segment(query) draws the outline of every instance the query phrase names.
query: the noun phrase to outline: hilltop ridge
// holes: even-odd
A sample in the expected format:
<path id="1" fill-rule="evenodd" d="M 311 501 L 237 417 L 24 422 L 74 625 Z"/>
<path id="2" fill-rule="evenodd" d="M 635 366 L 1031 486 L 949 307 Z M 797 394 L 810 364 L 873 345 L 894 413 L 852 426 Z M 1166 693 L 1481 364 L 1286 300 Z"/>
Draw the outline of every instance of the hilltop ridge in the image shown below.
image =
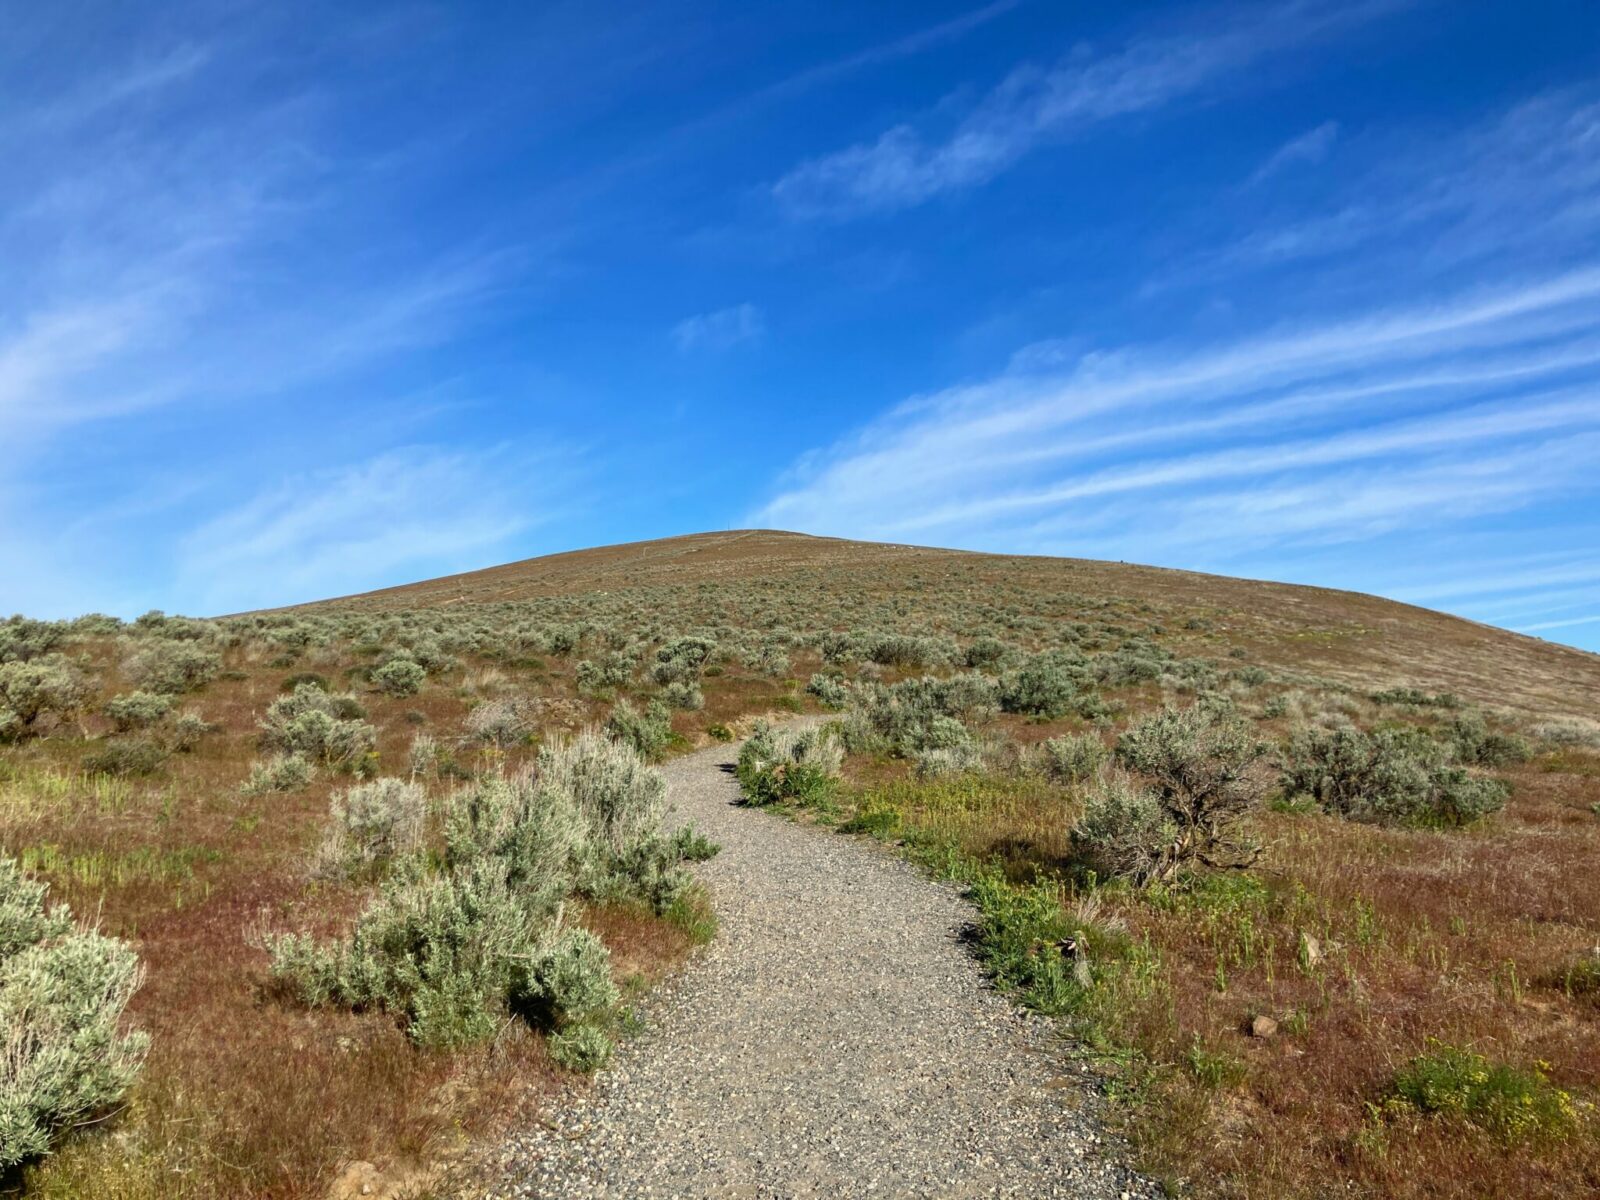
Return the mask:
<path id="1" fill-rule="evenodd" d="M 1222 652 L 1239 646 L 1264 665 L 1311 670 L 1356 688 L 1407 687 L 1454 692 L 1469 700 L 1531 712 L 1600 715 L 1600 656 L 1444 613 L 1362 593 L 1117 562 L 991 553 L 824 537 L 777 530 L 751 529 L 699 533 L 561 552 L 459 574 L 289 607 L 298 610 L 398 611 L 460 605 L 502 604 L 604 591 L 698 587 L 723 581 L 787 583 L 815 591 L 914 595 L 955 588 L 981 592 L 1007 587 L 1145 607 L 1151 620 Z"/>

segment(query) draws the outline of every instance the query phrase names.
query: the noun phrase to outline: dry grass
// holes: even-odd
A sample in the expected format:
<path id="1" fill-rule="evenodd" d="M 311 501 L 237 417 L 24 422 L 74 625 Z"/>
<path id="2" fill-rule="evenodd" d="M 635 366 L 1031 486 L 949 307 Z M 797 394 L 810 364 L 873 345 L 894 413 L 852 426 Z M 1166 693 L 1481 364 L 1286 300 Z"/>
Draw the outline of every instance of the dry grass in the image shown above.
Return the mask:
<path id="1" fill-rule="evenodd" d="M 305 1009 L 274 995 L 249 931 L 260 927 L 334 930 L 355 914 L 364 894 L 359 888 L 312 884 L 306 872 L 326 818 L 329 792 L 348 781 L 325 774 L 302 794 L 245 796 L 238 790 L 256 750 L 256 722 L 289 673 L 230 655 L 229 667 L 245 677 L 220 679 L 192 701 L 219 729 L 152 780 L 85 775 L 77 764 L 93 742 L 70 731 L 5 751 L 0 760 L 0 844 L 37 872 L 80 914 L 97 914 L 104 930 L 135 941 L 148 975 L 129 1012 L 132 1021 L 152 1034 L 152 1049 L 140 1082 L 107 1131 L 97 1126 L 65 1141 L 58 1153 L 8 1184 L 40 1197 L 321 1197 L 342 1163 L 363 1158 L 391 1174 L 411 1175 L 456 1152 L 466 1138 L 493 1130 L 527 1113 L 564 1074 L 548 1060 L 541 1037 L 514 1025 L 490 1047 L 458 1055 L 420 1053 L 388 1016 Z M 589 911 L 582 919 L 616 942 L 618 976 L 654 981 L 687 953 L 690 939 L 669 921 L 631 909 Z M 364 694 L 385 764 L 401 764 L 415 731 L 458 729 L 467 704 L 452 689 L 434 688 L 402 701 Z M 471 768 L 498 765 L 501 759 L 468 746 L 456 755 Z M 569 695 L 564 702 L 587 715 L 592 706 Z M 121 686 L 108 660 L 107 693 Z M 92 716 L 85 732 L 102 732 Z"/>
<path id="2" fill-rule="evenodd" d="M 1130 1108 L 1151 1161 L 1205 1193 L 1274 1196 L 1580 1195 L 1600 1188 L 1593 1132 L 1553 1146 L 1507 1148 L 1448 1121 L 1375 1119 L 1369 1110 L 1397 1068 L 1436 1037 L 1518 1063 L 1548 1062 L 1551 1079 L 1585 1099 L 1600 1091 L 1600 1004 L 1550 985 L 1572 958 L 1600 941 L 1600 753 L 1567 745 L 1514 772 L 1518 791 L 1507 810 L 1480 829 L 1451 834 L 1388 831 L 1285 813 L 1262 818 L 1269 850 L 1255 890 L 1162 898 L 1103 893 L 1102 915 L 1150 944 L 1158 970 L 1119 989 L 1099 1021 L 1112 1046 L 1136 1048 L 1155 1069 L 1114 1076 L 1143 1088 Z M 320 1197 L 341 1163 L 358 1157 L 408 1176 L 528 1111 L 559 1076 L 538 1036 L 515 1025 L 488 1048 L 451 1056 L 419 1053 L 386 1017 L 306 1010 L 273 994 L 247 932 L 262 925 L 337 930 L 362 904 L 361 888 L 312 883 L 305 868 L 323 830 L 332 778 L 292 795 L 241 796 L 261 716 L 291 673 L 313 670 L 362 692 L 385 773 L 400 773 L 416 732 L 437 735 L 454 762 L 432 785 L 523 759 L 457 740 L 470 705 L 485 697 L 528 697 L 541 735 L 603 720 L 612 698 L 579 693 L 575 660 L 596 653 L 595 640 L 567 658 L 464 653 L 412 698 L 373 695 L 358 680 L 373 657 L 341 641 L 288 657 L 259 641 L 228 650 L 224 675 L 184 702 L 219 728 L 148 780 L 83 776 L 80 763 L 110 727 L 93 714 L 0 753 L 0 846 L 20 855 L 77 909 L 134 941 L 149 970 L 131 1016 L 154 1035 L 150 1061 L 125 1110 L 10 1184 L 47 1197 Z M 742 531 L 579 552 L 309 607 L 313 615 L 499 613 L 520 604 L 537 620 L 604 620 L 617 628 L 918 632 L 965 642 L 990 633 L 1024 649 L 1053 644 L 1068 625 L 1096 652 L 1145 638 L 1182 659 L 1209 658 L 1222 678 L 1242 664 L 1272 673 L 1268 688 L 1242 691 L 1248 704 L 1298 688 L 1371 721 L 1366 692 L 1394 686 L 1453 692 L 1525 720 L 1600 717 L 1600 658 L 1371 597 L 1111 564 L 980 555 Z M 904 762 L 853 763 L 858 783 L 882 792 L 920 842 L 1003 864 L 1017 878 L 1062 867 L 1076 798 L 1064 790 L 1011 774 L 926 786 L 904 781 Z M 707 743 L 711 729 L 810 706 L 799 683 L 824 665 L 812 637 L 791 650 L 783 679 L 724 661 L 704 680 L 705 708 L 672 715 L 678 748 Z M 692 944 L 686 925 L 615 905 L 581 914 L 612 948 L 617 973 L 636 991 L 673 968 Z M 130 689 L 113 641 L 89 639 L 70 650 L 95 676 L 99 699 Z M 1083 725 L 1000 718 L 988 732 L 1022 746 Z M 1171 682 L 1120 689 L 1112 697 L 1131 715 L 1177 694 Z M 1284 1019 L 1276 1038 L 1245 1037 L 1245 1019 L 1263 1013 Z M 1312 969 L 1299 961 L 1306 931 L 1324 952 Z"/>
<path id="3" fill-rule="evenodd" d="M 1148 1163 L 1181 1190 L 1219 1196 L 1522 1197 L 1587 1195 L 1600 1188 L 1600 1019 L 1592 998 L 1562 990 L 1563 971 L 1600 941 L 1600 819 L 1589 808 L 1600 796 L 1593 773 L 1552 772 L 1553 755 L 1513 773 L 1516 795 L 1504 814 L 1466 833 L 1382 829 L 1315 814 L 1263 813 L 1257 830 L 1269 848 L 1261 868 L 1247 876 L 1220 876 L 1183 889 L 1145 893 L 1073 883 L 1067 832 L 1079 806 L 1071 794 L 1032 777 L 1002 775 L 918 784 L 892 765 L 858 763 L 847 813 L 877 813 L 876 825 L 934 864 L 964 859 L 1002 864 L 1014 880 L 1059 877 L 1064 910 L 1093 895 L 1095 921 L 1135 947 L 1132 966 L 1104 961 L 1099 993 L 1080 1015 L 1081 1026 L 1110 1056 L 1106 1070 Z M 1581 1124 L 1570 1136 L 1510 1146 L 1468 1124 L 1414 1114 L 1378 1116 L 1397 1071 L 1436 1042 L 1475 1048 L 1491 1060 L 1544 1069 L 1553 1084 L 1577 1097 Z M 1250 1036 L 1257 1015 L 1278 1021 L 1277 1034 Z"/>

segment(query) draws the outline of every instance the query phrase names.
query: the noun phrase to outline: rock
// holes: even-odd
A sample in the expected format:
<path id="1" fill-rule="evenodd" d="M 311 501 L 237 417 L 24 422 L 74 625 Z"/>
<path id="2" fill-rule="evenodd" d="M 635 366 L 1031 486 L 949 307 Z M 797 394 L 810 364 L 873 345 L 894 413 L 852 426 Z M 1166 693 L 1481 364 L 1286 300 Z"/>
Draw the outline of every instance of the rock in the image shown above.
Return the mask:
<path id="1" fill-rule="evenodd" d="M 1302 965 L 1308 969 L 1316 967 L 1322 960 L 1323 952 L 1320 940 L 1306 933 L 1302 932 L 1300 936 L 1299 955 Z"/>
<path id="2" fill-rule="evenodd" d="M 1252 1037 L 1265 1039 L 1274 1036 L 1278 1030 L 1278 1022 L 1272 1018 L 1264 1015 L 1257 1015 L 1250 1021 L 1249 1032 Z"/>
<path id="3" fill-rule="evenodd" d="M 352 1200 L 377 1194 L 382 1184 L 382 1175 L 376 1166 L 369 1162 L 357 1160 L 347 1164 L 335 1180 L 328 1193 L 329 1200 Z"/>

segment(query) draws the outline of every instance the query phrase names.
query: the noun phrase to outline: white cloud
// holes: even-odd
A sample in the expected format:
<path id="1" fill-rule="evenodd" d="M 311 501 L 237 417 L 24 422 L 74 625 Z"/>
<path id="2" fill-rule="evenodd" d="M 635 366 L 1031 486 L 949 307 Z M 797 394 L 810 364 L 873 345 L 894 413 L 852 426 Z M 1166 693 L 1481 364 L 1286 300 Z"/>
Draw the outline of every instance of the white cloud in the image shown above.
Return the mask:
<path id="1" fill-rule="evenodd" d="M 942 192 L 986 183 L 1044 142 L 1066 138 L 1111 119 L 1157 110 L 1177 100 L 1238 79 L 1238 73 L 1270 53 L 1313 40 L 1333 30 L 1368 19 L 1394 6 L 1380 3 L 1338 5 L 1306 2 L 1255 9 L 1230 24 L 1218 17 L 1206 30 L 1134 40 L 1118 51 L 1097 56 L 1081 49 L 1051 69 L 1022 65 L 996 87 L 947 136 L 931 139 L 908 123 L 895 126 L 875 139 L 806 161 L 773 184 L 772 194 L 795 215 L 845 217 L 915 206 Z"/>
<path id="2" fill-rule="evenodd" d="M 678 323 L 672 330 L 671 337 L 681 354 L 699 351 L 726 351 L 742 343 L 758 340 L 765 334 L 764 321 L 760 310 L 747 302 L 736 306 L 692 316 Z"/>
<path id="3" fill-rule="evenodd" d="M 801 460 L 750 523 L 842 535 L 1151 558 L 1240 553 L 1247 548 L 1364 537 L 1403 526 L 1416 529 L 1595 490 L 1591 464 L 1600 444 L 1600 384 L 1591 329 L 1600 318 L 1600 270 L 1584 269 L 1422 307 L 1378 313 L 1176 355 L 1145 349 L 1083 358 L 1064 372 L 1020 371 L 910 402 L 834 446 Z"/>
<path id="4" fill-rule="evenodd" d="M 1340 128 L 1338 121 L 1329 120 L 1290 140 L 1273 153 L 1251 177 L 1250 184 L 1256 184 L 1283 170 L 1302 165 L 1317 165 L 1326 160 L 1339 136 Z"/>
<path id="5" fill-rule="evenodd" d="M 285 478 L 209 521 L 179 542 L 177 553 L 178 590 L 195 610 L 213 613 L 308 601 L 473 568 L 504 554 L 527 531 L 560 515 L 570 504 L 570 482 L 553 460 L 513 461 L 506 452 L 470 453 L 413 448 L 383 454 L 366 461 Z"/>

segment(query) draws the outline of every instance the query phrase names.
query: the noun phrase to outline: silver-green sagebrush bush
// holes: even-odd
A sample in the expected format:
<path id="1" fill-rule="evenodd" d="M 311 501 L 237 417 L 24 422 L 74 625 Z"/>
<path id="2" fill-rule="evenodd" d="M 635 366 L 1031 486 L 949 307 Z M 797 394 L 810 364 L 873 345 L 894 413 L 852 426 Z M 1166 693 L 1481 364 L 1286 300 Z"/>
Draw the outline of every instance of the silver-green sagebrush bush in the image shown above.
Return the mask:
<path id="1" fill-rule="evenodd" d="M 128 674 L 142 690 L 176 695 L 198 689 L 216 677 L 222 669 L 222 661 L 219 655 L 192 642 L 180 641 L 156 641 L 144 646 L 131 656 L 127 664 Z"/>
<path id="2" fill-rule="evenodd" d="M 606 733 L 612 738 L 629 746 L 641 756 L 650 760 L 658 759 L 664 751 L 672 734 L 670 712 L 664 703 L 653 700 L 642 714 L 627 700 L 622 700 L 615 705 L 606 723 Z"/>
<path id="3" fill-rule="evenodd" d="M 106 702 L 103 711 L 119 731 L 127 731 L 151 726 L 162 720 L 176 704 L 176 698 L 171 695 L 157 692 L 135 691 L 114 697 Z"/>
<path id="4" fill-rule="evenodd" d="M 311 683 L 300 683 L 290 695 L 278 697 L 269 707 L 261 723 L 261 741 L 263 748 L 289 755 L 297 755 L 338 771 L 368 774 L 375 758 L 376 730 L 371 724 L 358 718 L 362 709 L 352 696 L 334 695 Z"/>
<path id="5" fill-rule="evenodd" d="M 762 721 L 741 748 L 736 774 L 748 803 L 759 805 L 788 801 L 806 804 L 824 800 L 831 794 L 842 766 L 844 749 L 830 728 L 776 729 Z"/>
<path id="6" fill-rule="evenodd" d="M 378 690 L 386 694 L 398 697 L 415 695 L 421 688 L 427 677 L 427 670 L 422 664 L 407 657 L 395 657 L 373 670 L 370 680 Z"/>
<path id="7" fill-rule="evenodd" d="M 307 786 L 315 775 L 315 768 L 303 756 L 296 754 L 278 754 L 252 764 L 249 776 L 241 786 L 241 792 L 246 795 L 295 792 Z"/>
<path id="8" fill-rule="evenodd" d="M 430 804 L 424 787 L 413 781 L 382 777 L 335 794 L 330 802 L 330 822 L 317 858 L 319 874 L 343 874 L 380 864 L 421 847 Z"/>
<path id="9" fill-rule="evenodd" d="M 1099 737 L 1091 733 L 1078 735 L 1065 735 L 1042 742 L 1039 752 L 1045 772 L 1050 778 L 1059 782 L 1082 782 L 1094 777 L 1110 755 Z"/>
<path id="10" fill-rule="evenodd" d="M 81 707 L 89 693 L 88 683 L 75 665 L 61 655 L 52 655 L 0 663 L 0 742 L 21 740 L 39 733 L 51 721 L 69 716 Z"/>
<path id="11" fill-rule="evenodd" d="M 451 1047 L 486 1039 L 509 1016 L 522 1016 L 561 1039 L 551 1046 L 562 1062 L 585 1068 L 601 1064 L 610 1050 L 604 1027 L 617 1000 L 606 948 L 592 933 L 563 926 L 562 907 L 572 894 L 641 896 L 664 909 L 689 886 L 682 864 L 698 847 L 660 834 L 666 784 L 632 748 L 592 731 L 541 749 L 536 769 L 486 777 L 451 795 L 444 804 L 442 858 L 401 852 L 400 831 L 420 820 L 420 785 L 391 779 L 353 789 L 336 803 L 334 840 L 344 845 L 358 841 L 353 815 L 374 844 L 389 850 L 394 867 L 348 939 L 328 944 L 296 933 L 269 939 L 273 973 L 307 1003 L 378 1009 L 396 1014 L 419 1044 Z"/>
<path id="12" fill-rule="evenodd" d="M 1131 726 L 1117 742 L 1116 761 L 1134 777 L 1114 775 L 1103 780 L 1087 798 L 1084 813 L 1071 833 L 1078 854 L 1102 872 L 1144 883 L 1166 880 L 1191 866 L 1238 867 L 1251 864 L 1260 850 L 1241 833 L 1241 821 L 1262 802 L 1266 784 L 1259 765 L 1267 750 L 1240 715 L 1224 702 L 1202 701 L 1183 709 L 1167 708 Z"/>
<path id="13" fill-rule="evenodd" d="M 141 978 L 137 956 L 125 942 L 76 926 L 65 906 L 46 907 L 44 886 L 26 877 L 14 861 L 0 856 L 0 1171 L 48 1152 L 59 1131 L 102 1114 L 120 1100 L 139 1072 L 147 1042 L 145 1035 L 120 1031 L 122 1015 Z"/>
<path id="14" fill-rule="evenodd" d="M 1331 730 L 1303 729 L 1293 737 L 1284 758 L 1283 789 L 1287 796 L 1308 796 L 1325 811 L 1354 820 L 1370 823 L 1460 827 L 1502 808 L 1511 790 L 1504 781 L 1474 773 L 1454 760 L 1463 739 L 1441 743 L 1419 728 L 1380 729 L 1370 734 L 1349 725 Z M 1468 749 L 1482 755 L 1484 749 L 1468 742 Z"/>
<path id="15" fill-rule="evenodd" d="M 468 736 L 480 741 L 503 749 L 527 740 L 534 726 L 534 711 L 530 702 L 520 697 L 503 697 L 485 701 L 475 706 L 467 715 L 465 726 Z"/>

